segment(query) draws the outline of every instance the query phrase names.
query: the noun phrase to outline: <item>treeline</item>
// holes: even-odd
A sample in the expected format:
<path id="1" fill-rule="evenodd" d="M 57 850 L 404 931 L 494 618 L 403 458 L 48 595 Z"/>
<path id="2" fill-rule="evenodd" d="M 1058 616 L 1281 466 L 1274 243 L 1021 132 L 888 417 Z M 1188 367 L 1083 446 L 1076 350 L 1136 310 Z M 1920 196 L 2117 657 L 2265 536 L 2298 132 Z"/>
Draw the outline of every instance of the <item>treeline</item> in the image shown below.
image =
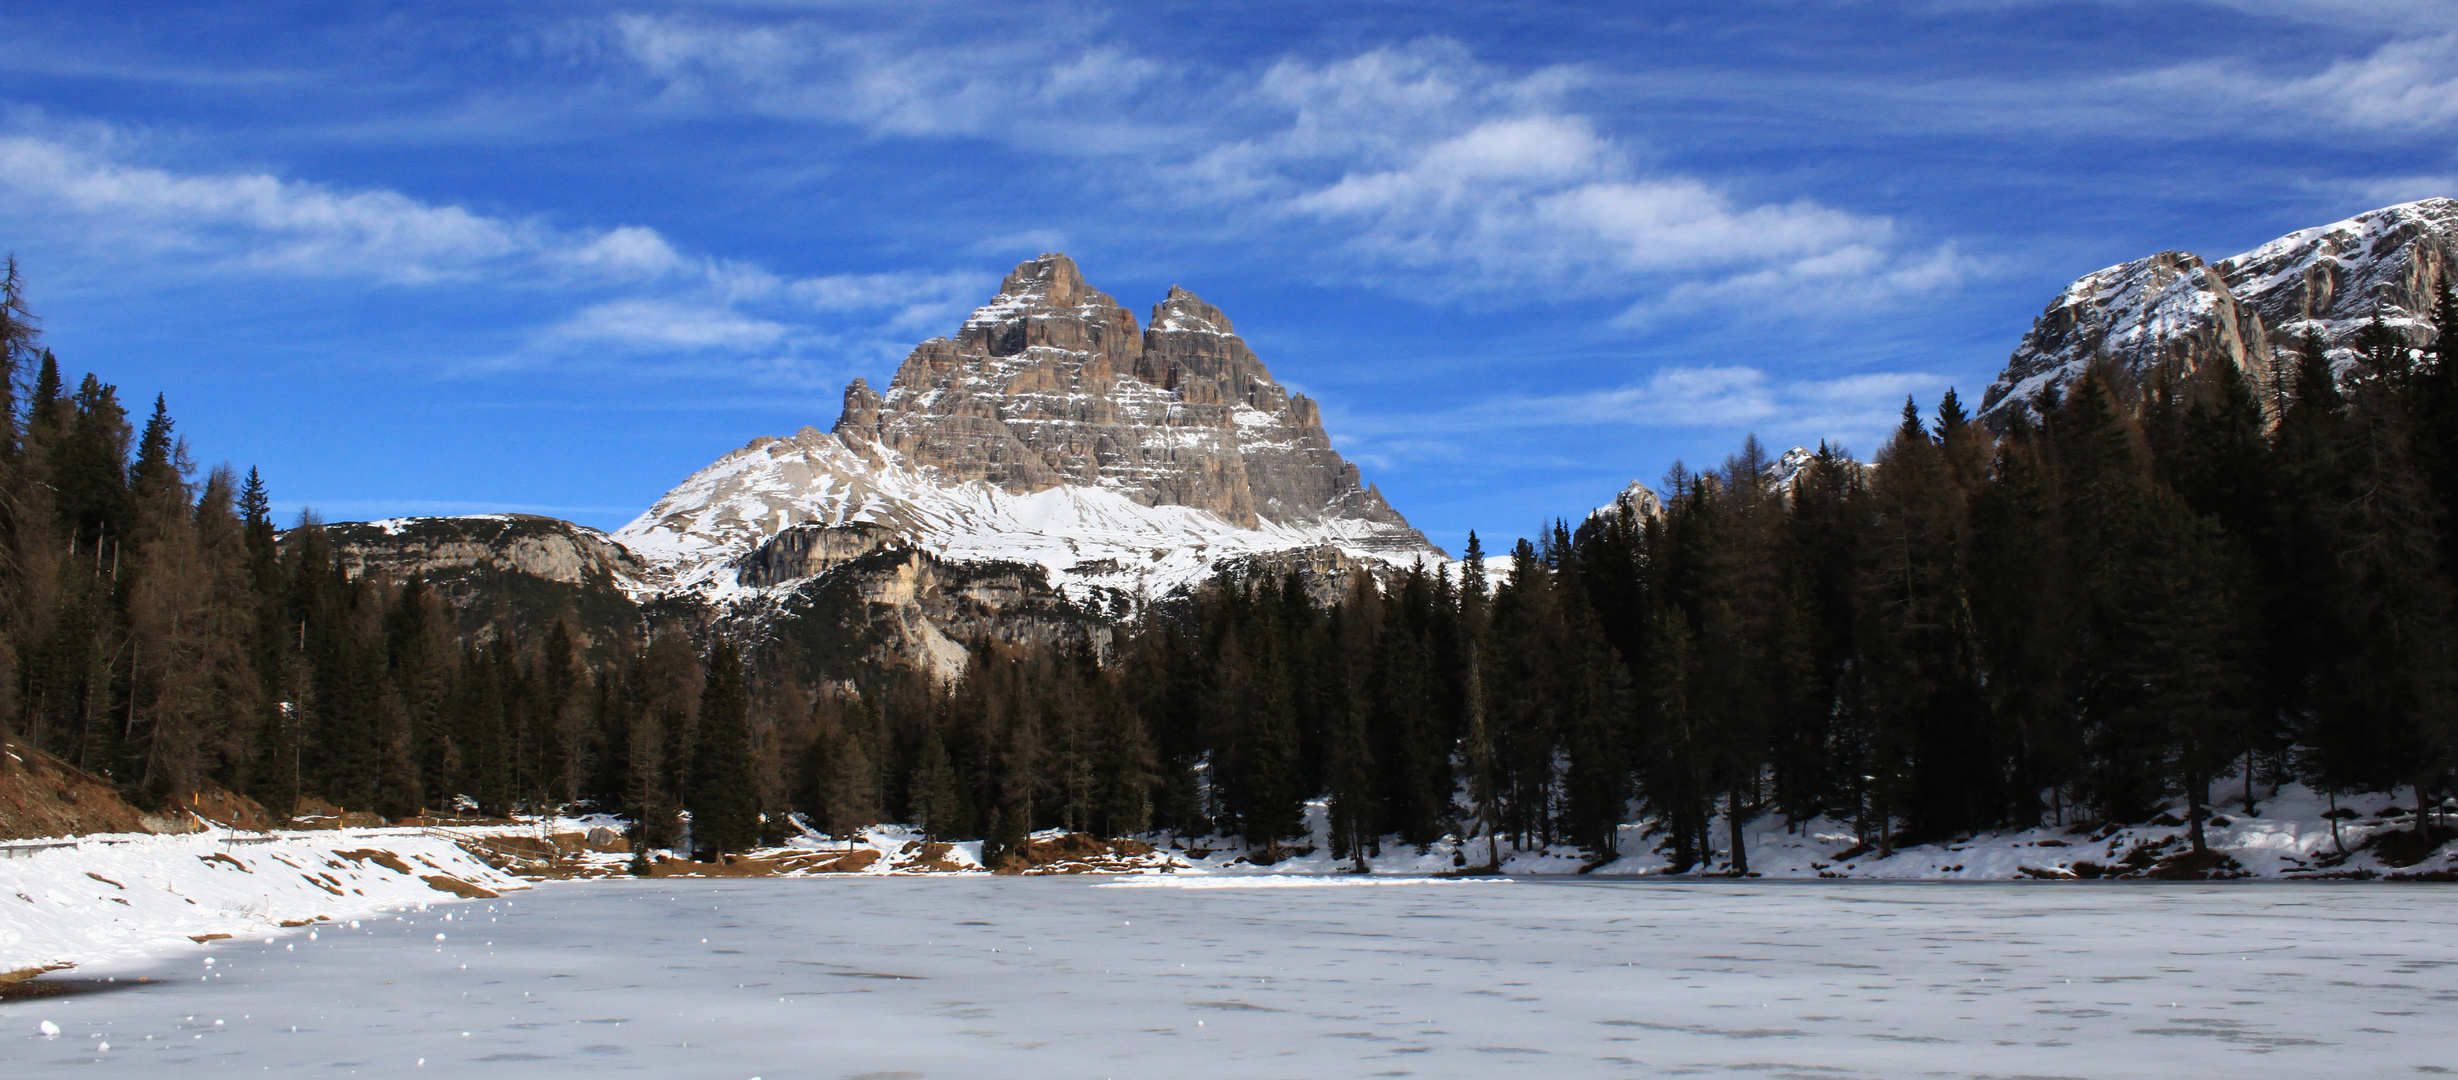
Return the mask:
<path id="1" fill-rule="evenodd" d="M 1473 534 L 1462 565 L 1327 582 L 1248 568 L 1158 603 L 1097 639 L 1042 646 L 978 642 L 955 680 L 890 665 L 818 672 L 785 641 L 733 642 L 693 617 L 651 617 L 645 641 L 565 619 L 523 635 L 506 619 L 470 634 L 426 581 L 355 573 L 312 518 L 277 534 L 263 482 L 218 468 L 198 478 L 160 398 L 141 429 L 95 376 L 69 389 L 25 308 L 12 264 L 0 317 L 0 733 L 105 777 L 148 806 L 219 784 L 286 814 L 308 799 L 389 816 L 593 805 L 635 820 L 644 846 L 736 850 L 786 832 L 789 813 L 839 835 L 879 821 L 907 821 L 939 839 L 983 839 L 990 862 L 1037 829 L 1241 837 L 1267 860 L 1313 834 L 1318 800 L 1332 854 L 1364 864 L 1392 843 L 1423 847 L 1452 836 L 1471 860 L 1561 843 L 1613 858 L 1638 820 L 1679 866 L 1747 865 L 1731 830 L 1763 815 L 1847 820 L 1875 847 L 2005 826 L 2143 820 L 2181 794 L 2197 839 L 2221 775 L 2347 791 L 2411 787 L 2420 807 L 2450 790 L 2458 733 L 2452 570 L 2458 561 L 2458 374 L 2441 343 L 2414 351 L 2376 325 L 2341 369 L 2310 339 L 2276 385 L 2253 385 L 2232 368 L 2160 373 L 2139 387 L 2098 371 L 1986 428 L 1950 394 L 1926 417 L 1913 405 L 1869 466 L 1832 447 L 1779 478 L 1754 440 L 1714 471 L 1672 470 L 1659 514 L 1628 506 L 1519 541 L 1491 572 Z M 2458 304 L 2442 289 L 2436 322 L 2458 326 Z"/>

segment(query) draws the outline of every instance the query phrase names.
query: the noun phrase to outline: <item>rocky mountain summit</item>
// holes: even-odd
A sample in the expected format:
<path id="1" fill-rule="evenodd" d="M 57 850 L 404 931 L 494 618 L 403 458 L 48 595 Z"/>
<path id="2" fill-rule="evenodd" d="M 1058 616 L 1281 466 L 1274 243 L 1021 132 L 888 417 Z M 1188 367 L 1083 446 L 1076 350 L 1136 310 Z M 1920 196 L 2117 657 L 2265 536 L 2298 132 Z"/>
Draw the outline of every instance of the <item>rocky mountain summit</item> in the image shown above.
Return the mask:
<path id="1" fill-rule="evenodd" d="M 1047 254 L 1020 264 L 954 334 L 918 344 L 882 393 L 855 379 L 832 428 L 757 439 L 695 473 L 610 537 L 572 526 L 555 543 L 588 556 L 588 580 L 611 582 L 644 606 L 688 605 L 773 632 L 783 623 L 854 619 L 887 635 L 864 646 L 837 641 L 828 648 L 900 652 L 943 668 L 963 657 L 954 641 L 980 633 L 1086 633 L 1106 615 L 1239 564 L 1300 571 L 1328 592 L 1357 569 L 1386 573 L 1446 559 L 1333 449 L 1315 402 L 1278 384 L 1220 309 L 1174 286 L 1143 325 L 1111 296 L 1091 288 L 1068 256 Z M 524 549 L 495 552 L 468 538 L 539 531 L 449 527 L 429 519 L 338 528 L 337 543 L 355 564 L 408 572 L 495 573 L 537 562 L 548 581 L 572 577 L 563 562 Z"/>
<path id="2" fill-rule="evenodd" d="M 2434 198 L 2374 210 L 2337 223 L 2304 230 L 2215 263 L 2185 252 L 2165 252 L 2084 275 L 2050 303 L 1983 398 L 1981 417 L 1999 424 L 2046 389 L 2063 387 L 2096 363 L 2118 374 L 2119 390 L 2136 402 L 2163 370 L 2182 385 L 2223 363 L 2242 371 L 2259 386 L 2272 386 L 2289 366 L 2304 335 L 2313 333 L 2344 363 L 2356 335 L 2375 317 L 2414 346 L 2428 342 L 2435 331 L 2428 320 L 2436 288 L 2458 250 L 2458 199 Z"/>

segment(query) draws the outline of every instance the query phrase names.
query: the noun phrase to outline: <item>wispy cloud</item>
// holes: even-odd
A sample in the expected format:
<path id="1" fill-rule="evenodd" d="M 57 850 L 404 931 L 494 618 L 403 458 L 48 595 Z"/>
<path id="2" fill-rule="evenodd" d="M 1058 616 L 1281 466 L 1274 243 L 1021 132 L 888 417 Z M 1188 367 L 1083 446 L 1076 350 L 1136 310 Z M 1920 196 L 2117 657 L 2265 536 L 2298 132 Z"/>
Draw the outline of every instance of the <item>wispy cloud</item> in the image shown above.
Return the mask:
<path id="1" fill-rule="evenodd" d="M 1424 431 L 1443 431 L 1447 436 L 1497 431 L 1575 428 L 1737 429 L 1808 440 L 1823 438 L 1850 445 L 1870 445 L 1896 421 L 1906 394 L 1928 395 L 1948 380 L 1930 372 L 1870 372 L 1830 378 L 1786 378 L 1760 367 L 1744 365 L 1664 367 L 1638 383 L 1562 394 L 1506 395 L 1434 414 L 1340 417 L 1342 431 L 1366 440 L 1368 453 L 1383 439 L 1404 440 Z"/>
<path id="2" fill-rule="evenodd" d="M 1513 77 L 1479 62 L 1454 43 L 1431 40 L 1315 67 L 1284 60 L 1267 74 L 1253 93 L 1284 111 L 1285 127 L 1209 153 L 1189 170 L 1226 192 L 1258 192 L 1266 212 L 1314 220 L 1345 232 L 1342 249 L 1396 286 L 1429 286 L 1448 294 L 1475 293 L 1499 281 L 1588 295 L 1635 295 L 1654 308 L 1757 297 L 1820 265 L 1844 265 L 1877 293 L 1900 261 L 1956 267 L 1952 252 L 1906 253 L 1888 219 L 1851 213 L 1808 200 L 1752 204 L 1698 176 L 1647 173 L 1630 151 L 1564 104 L 1580 73 L 1559 67 Z"/>
<path id="3" fill-rule="evenodd" d="M 568 269 L 635 268 L 644 254 L 641 236 L 558 234 L 529 223 L 493 218 L 380 190 L 352 192 L 261 174 L 189 175 L 120 160 L 127 139 L 89 130 L 81 140 L 26 134 L 0 136 L 0 186 L 11 193 L 14 214 L 40 220 L 46 215 L 70 215 L 87 234 L 106 233 L 109 246 L 208 257 L 215 267 L 343 275 L 409 283 L 470 276 L 512 261 L 565 265 Z"/>
<path id="4" fill-rule="evenodd" d="M 882 135 L 917 137 L 980 136 L 1045 140 L 1045 148 L 1058 153 L 1112 153 L 1162 135 L 1159 127 L 1136 122 L 1117 106 L 1165 79 L 1162 65 L 1104 44 L 1082 44 L 1078 36 L 1044 32 L 967 34 L 959 48 L 942 38 L 919 40 L 917 35 L 850 31 L 826 21 L 810 19 L 743 25 L 683 16 L 630 13 L 612 17 L 607 24 L 614 48 L 659 82 L 661 102 L 670 108 L 745 111 L 786 118 L 832 120 L 858 124 Z"/>
<path id="5" fill-rule="evenodd" d="M 1284 58 L 1256 71 L 1165 67 L 1120 48 L 1065 36 L 1011 35 L 977 47 L 835 32 L 819 21 L 742 27 L 670 16 L 625 15 L 612 20 L 612 38 L 668 105 L 853 124 L 878 137 L 959 136 L 997 140 L 1045 157 L 1087 159 L 1087 178 L 1145 205 L 1218 210 L 1249 234 L 1324 237 L 1297 253 L 1314 274 L 1449 298 L 1502 295 L 1494 288 L 1639 298 L 1657 309 L 1753 297 L 1819 278 L 1852 279 L 1856 304 L 1908 289 L 1950 286 L 1967 267 L 1951 248 L 1909 243 L 1895 222 L 1806 200 L 1753 201 L 1706 177 L 1652 170 L 1571 103 L 1587 79 L 1579 69 L 1558 66 L 1514 73 L 1480 61 L 1459 43 L 1435 38 L 1321 62 Z"/>
<path id="6" fill-rule="evenodd" d="M 2211 123 L 2242 123 L 2247 114 L 2262 115 L 2304 128 L 2410 133 L 2447 130 L 2458 123 L 2458 33 L 2392 40 L 2363 55 L 2334 60 L 2321 70 L 2302 73 L 2240 59 L 2208 59 L 2109 78 L 2083 89 L 2086 98 L 2130 102 L 2134 108 L 2196 128 Z"/>

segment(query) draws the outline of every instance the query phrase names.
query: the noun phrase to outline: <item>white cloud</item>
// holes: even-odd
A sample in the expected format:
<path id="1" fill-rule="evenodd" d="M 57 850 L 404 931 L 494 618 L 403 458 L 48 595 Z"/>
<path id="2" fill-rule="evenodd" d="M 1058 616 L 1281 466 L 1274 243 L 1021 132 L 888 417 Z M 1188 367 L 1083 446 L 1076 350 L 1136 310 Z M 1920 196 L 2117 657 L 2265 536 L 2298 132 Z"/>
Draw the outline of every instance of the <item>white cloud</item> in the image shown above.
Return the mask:
<path id="1" fill-rule="evenodd" d="M 0 132 L 0 220 L 23 235 L 42 230 L 79 249 L 96 266 L 142 261 L 150 271 L 367 282 L 402 287 L 469 284 L 532 296 L 541 318 L 521 351 L 458 366 L 473 371 L 575 361 L 649 374 L 719 375 L 759 383 L 804 384 L 901 350 L 926 331 L 942 330 L 991 288 L 995 277 L 982 272 L 853 274 L 793 278 L 747 262 L 684 254 L 652 228 L 632 224 L 602 229 L 557 228 L 537 221 L 488 215 L 383 189 L 349 190 L 261 173 L 184 172 L 135 160 L 140 141 L 107 129 Z"/>
<path id="2" fill-rule="evenodd" d="M 630 299 L 595 305 L 576 313 L 554 331 L 560 337 L 579 342 L 612 342 L 628 346 L 667 350 L 760 350 L 776 344 L 790 333 L 782 323 L 747 316 L 725 308 L 693 305 L 664 300 Z"/>
<path id="3" fill-rule="evenodd" d="M 1398 285 L 1405 277 L 1444 293 L 1474 293 L 1498 281 L 1593 295 L 1639 295 L 1651 309 L 1756 299 L 1797 282 L 1844 276 L 1822 268 L 1848 264 L 1856 302 L 1878 299 L 1893 286 L 1951 284 L 1952 252 L 1906 252 L 1889 219 L 1854 214 L 1807 200 L 1753 204 L 1697 176 L 1648 174 L 1632 153 L 1564 103 L 1580 79 L 1573 70 L 1547 69 L 1514 79 L 1479 63 L 1453 42 L 1428 42 L 1402 49 L 1385 49 L 1316 69 L 1283 61 L 1264 80 L 1258 94 L 1287 110 L 1291 120 L 1273 137 L 1245 141 L 1208 157 L 1195 171 L 1227 191 L 1263 193 L 1269 210 L 1346 229 L 1345 249 Z M 1304 178 L 1337 169 L 1336 177 L 1312 184 Z M 1906 264 L 1928 269 L 1906 276 Z"/>
<path id="4" fill-rule="evenodd" d="M 109 230 L 116 244 L 207 255 L 241 265 L 315 274 L 338 273 L 409 283 L 465 275 L 487 264 L 554 246 L 557 240 L 531 225 L 481 216 L 457 207 L 432 205 L 388 191 L 346 192 L 263 174 L 191 175 L 111 160 L 104 146 L 87 146 L 31 135 L 0 136 L 0 184 L 13 198 L 12 216 L 31 212 L 74 215 L 83 227 Z M 592 241 L 562 244 L 576 253 Z"/>

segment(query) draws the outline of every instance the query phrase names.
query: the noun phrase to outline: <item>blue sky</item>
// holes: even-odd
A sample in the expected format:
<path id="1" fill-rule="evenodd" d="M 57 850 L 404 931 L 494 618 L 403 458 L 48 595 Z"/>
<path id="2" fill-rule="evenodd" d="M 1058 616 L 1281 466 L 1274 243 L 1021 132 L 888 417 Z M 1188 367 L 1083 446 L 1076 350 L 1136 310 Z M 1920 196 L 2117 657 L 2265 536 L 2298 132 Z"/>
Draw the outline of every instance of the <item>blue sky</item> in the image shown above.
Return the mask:
<path id="1" fill-rule="evenodd" d="M 1139 315 L 1177 283 L 1223 307 L 1280 379 L 1320 399 L 1336 443 L 1436 542 L 1518 534 L 1684 461 L 1711 465 L 1753 431 L 1775 448 L 1827 438 L 1870 451 L 1909 392 L 1929 404 L 1951 384 L 1975 400 L 2041 307 L 2078 274 L 2168 248 L 2220 258 L 2296 229 L 2458 186 L 2458 5 L 2442 0 L 1982 0 L 1567 4 L 257 3 L 29 3 L 0 12 L 0 246 L 19 255 L 50 344 L 73 371 L 96 370 L 136 401 L 165 392 L 197 459 L 260 466 L 283 506 L 313 505 L 329 519 L 521 509 L 614 528 L 694 469 L 756 436 L 831 424 L 852 376 L 883 382 L 913 342 L 950 331 L 1020 258 L 1060 249 Z"/>

